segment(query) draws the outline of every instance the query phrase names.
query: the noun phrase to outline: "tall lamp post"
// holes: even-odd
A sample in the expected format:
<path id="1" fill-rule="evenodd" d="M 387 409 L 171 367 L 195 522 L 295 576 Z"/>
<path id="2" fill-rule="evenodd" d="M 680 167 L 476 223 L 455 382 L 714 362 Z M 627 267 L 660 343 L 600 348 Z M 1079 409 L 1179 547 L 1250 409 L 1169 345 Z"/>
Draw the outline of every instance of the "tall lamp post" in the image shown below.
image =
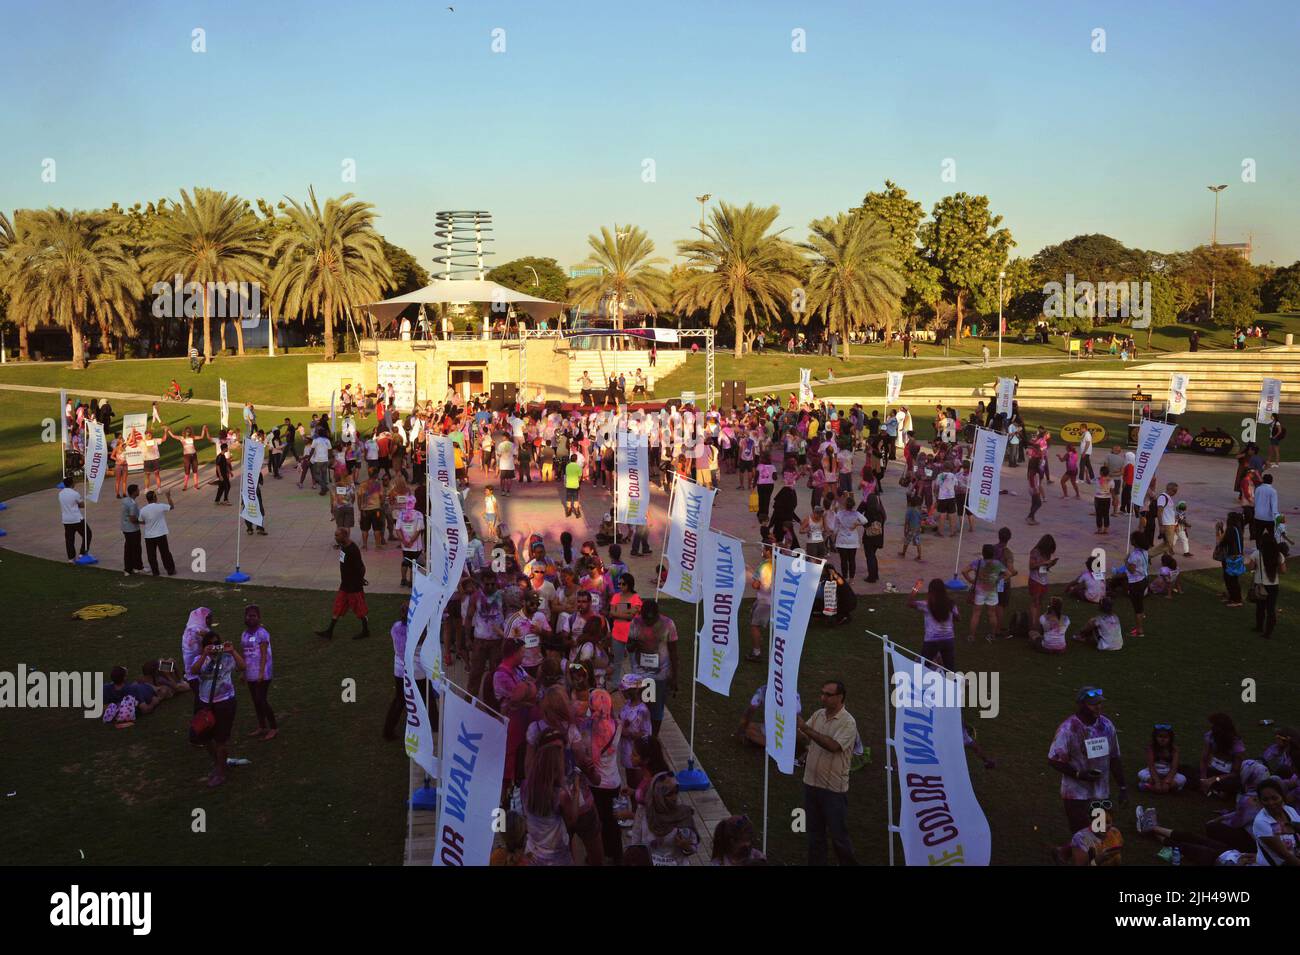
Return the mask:
<path id="1" fill-rule="evenodd" d="M 1217 222 L 1219 202 L 1219 194 L 1227 188 L 1227 184 L 1206 186 L 1215 196 L 1215 202 L 1212 235 L 1212 250 L 1217 247 Z M 1210 310 L 1210 324 L 1214 324 L 1216 280 L 1213 258 L 1212 261 L 1212 280 Z"/>
<path id="2" fill-rule="evenodd" d="M 998 287 L 999 308 L 998 317 L 998 355 L 999 361 L 1002 357 L 1003 317 L 1003 281 L 1006 275 L 1005 271 L 1000 271 L 998 275 L 999 286 Z"/>
<path id="3" fill-rule="evenodd" d="M 711 194 L 706 194 L 695 197 L 701 206 L 700 218 L 698 227 L 703 235 L 705 208 L 707 203 L 711 198 Z"/>

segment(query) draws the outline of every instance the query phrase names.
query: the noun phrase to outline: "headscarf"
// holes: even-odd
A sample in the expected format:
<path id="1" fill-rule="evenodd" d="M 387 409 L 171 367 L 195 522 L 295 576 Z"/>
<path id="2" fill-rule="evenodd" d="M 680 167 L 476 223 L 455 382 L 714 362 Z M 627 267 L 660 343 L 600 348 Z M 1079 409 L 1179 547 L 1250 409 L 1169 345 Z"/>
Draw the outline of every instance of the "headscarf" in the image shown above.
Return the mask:
<path id="1" fill-rule="evenodd" d="M 645 806 L 646 825 L 653 834 L 660 837 L 666 836 L 673 830 L 693 821 L 694 809 L 680 803 L 675 807 L 669 807 L 666 798 L 666 789 L 676 781 L 671 772 L 661 772 L 654 777 L 651 784 L 650 797 Z"/>
<path id="2" fill-rule="evenodd" d="M 1267 764 L 1258 760 L 1248 759 L 1243 761 L 1240 771 L 1241 790 L 1245 793 L 1254 793 L 1261 782 L 1270 775 Z"/>
<path id="3" fill-rule="evenodd" d="M 185 677 L 190 677 L 190 667 L 202 650 L 203 638 L 209 631 L 208 622 L 212 611 L 205 607 L 199 607 L 190 612 L 182 638 L 182 654 Z"/>

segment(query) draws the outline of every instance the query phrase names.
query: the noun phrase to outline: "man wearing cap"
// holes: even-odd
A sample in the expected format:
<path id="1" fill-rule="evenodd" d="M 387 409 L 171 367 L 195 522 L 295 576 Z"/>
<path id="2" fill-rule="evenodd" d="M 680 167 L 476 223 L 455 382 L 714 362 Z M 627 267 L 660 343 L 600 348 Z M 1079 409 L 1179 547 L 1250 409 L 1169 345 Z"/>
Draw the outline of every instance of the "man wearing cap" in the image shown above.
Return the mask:
<path id="1" fill-rule="evenodd" d="M 1077 693 L 1077 711 L 1059 725 L 1048 755 L 1049 765 L 1062 775 L 1060 790 L 1071 834 L 1090 827 L 1091 819 L 1091 802 L 1110 799 L 1109 777 L 1113 776 L 1119 791 L 1119 802 L 1127 801 L 1127 791 L 1115 727 L 1101 712 L 1104 702 L 1103 690 L 1086 685 Z"/>

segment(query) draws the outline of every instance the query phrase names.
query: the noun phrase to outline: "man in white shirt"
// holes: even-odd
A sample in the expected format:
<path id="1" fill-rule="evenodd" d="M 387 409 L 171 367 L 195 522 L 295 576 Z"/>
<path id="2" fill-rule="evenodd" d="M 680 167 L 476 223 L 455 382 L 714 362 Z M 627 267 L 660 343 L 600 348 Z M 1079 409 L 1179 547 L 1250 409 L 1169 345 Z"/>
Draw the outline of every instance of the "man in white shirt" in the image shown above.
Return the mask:
<path id="1" fill-rule="evenodd" d="M 1176 495 L 1179 485 L 1174 482 L 1169 482 L 1166 487 L 1166 491 L 1157 496 L 1155 504 L 1157 509 L 1161 539 L 1156 541 L 1150 552 L 1150 556 L 1155 556 L 1164 546 L 1170 554 L 1175 554 L 1175 543 L 1177 528 Z"/>
<path id="2" fill-rule="evenodd" d="M 58 493 L 58 497 L 64 534 L 66 554 L 69 562 L 75 562 L 79 552 L 81 556 L 87 555 L 93 533 L 84 518 L 84 502 L 80 493 L 69 485 L 65 485 Z M 78 534 L 82 535 L 80 551 L 75 546 L 75 539 Z"/>
<path id="3" fill-rule="evenodd" d="M 1262 478 L 1261 483 L 1256 486 L 1254 500 L 1254 518 L 1252 528 L 1252 539 L 1258 541 L 1266 529 L 1272 532 L 1279 512 L 1279 504 L 1277 492 L 1273 482 L 1273 474 L 1265 473 Z"/>
<path id="4" fill-rule="evenodd" d="M 1090 430 L 1085 428 L 1080 439 L 1078 451 L 1079 457 L 1078 474 L 1084 483 L 1091 483 L 1096 480 L 1091 459 L 1091 454 L 1093 446 L 1093 440 Z"/>
<path id="5" fill-rule="evenodd" d="M 153 576 L 159 576 L 158 557 L 161 552 L 163 564 L 169 576 L 175 576 L 175 564 L 169 548 L 168 537 L 168 528 L 165 517 L 166 513 L 174 508 L 171 492 L 166 492 L 167 503 L 158 503 L 156 491 L 149 491 L 146 495 L 147 504 L 140 508 L 140 517 L 143 527 L 143 534 L 147 557 Z"/>
<path id="6" fill-rule="evenodd" d="M 956 518 L 957 474 L 948 468 L 943 468 L 936 477 L 936 498 L 940 524 L 939 533 L 943 537 L 943 527 L 947 527 L 949 537 L 953 533 L 951 528 Z"/>
<path id="7" fill-rule="evenodd" d="M 328 475 L 330 454 L 332 449 L 330 439 L 319 431 L 311 443 L 311 470 L 321 496 L 326 495 L 329 484 Z"/>
<path id="8" fill-rule="evenodd" d="M 501 491 L 504 496 L 509 496 L 515 473 L 515 446 L 512 440 L 506 436 L 496 446 L 496 455 Z"/>

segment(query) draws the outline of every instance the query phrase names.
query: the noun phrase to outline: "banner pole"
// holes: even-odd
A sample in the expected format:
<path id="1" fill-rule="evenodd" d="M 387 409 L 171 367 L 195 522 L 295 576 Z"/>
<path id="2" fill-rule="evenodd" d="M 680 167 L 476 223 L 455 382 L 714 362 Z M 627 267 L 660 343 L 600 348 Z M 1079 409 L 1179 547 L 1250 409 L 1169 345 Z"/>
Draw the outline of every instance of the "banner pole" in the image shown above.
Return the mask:
<path id="1" fill-rule="evenodd" d="M 947 586 L 949 590 L 963 590 L 967 588 L 965 582 L 959 575 L 960 555 L 964 533 L 964 527 L 966 516 L 966 509 L 965 502 L 968 498 L 968 494 L 958 506 L 958 515 L 959 531 L 957 548 L 952 579 L 948 581 Z"/>
<path id="2" fill-rule="evenodd" d="M 92 565 L 98 563 L 97 559 L 91 554 L 91 549 L 87 541 L 88 527 L 88 469 L 86 456 L 89 450 L 88 443 L 88 420 L 83 420 L 83 483 L 82 506 L 83 522 L 82 545 L 84 552 L 74 560 L 76 564 L 83 565 Z"/>
<path id="3" fill-rule="evenodd" d="M 663 579 L 664 560 L 669 527 L 671 526 L 673 507 L 677 483 L 677 477 L 674 471 L 670 490 L 670 498 L 668 504 L 666 526 L 661 539 L 661 551 L 660 560 L 657 565 L 655 594 L 661 593 L 661 583 Z"/>
<path id="4" fill-rule="evenodd" d="M 895 862 L 893 788 L 893 768 L 892 727 L 890 717 L 890 643 L 887 636 L 882 641 L 882 668 L 884 695 L 884 707 L 885 723 L 884 732 L 886 763 L 887 823 L 887 835 L 889 850 L 889 866 L 893 867 Z"/>

